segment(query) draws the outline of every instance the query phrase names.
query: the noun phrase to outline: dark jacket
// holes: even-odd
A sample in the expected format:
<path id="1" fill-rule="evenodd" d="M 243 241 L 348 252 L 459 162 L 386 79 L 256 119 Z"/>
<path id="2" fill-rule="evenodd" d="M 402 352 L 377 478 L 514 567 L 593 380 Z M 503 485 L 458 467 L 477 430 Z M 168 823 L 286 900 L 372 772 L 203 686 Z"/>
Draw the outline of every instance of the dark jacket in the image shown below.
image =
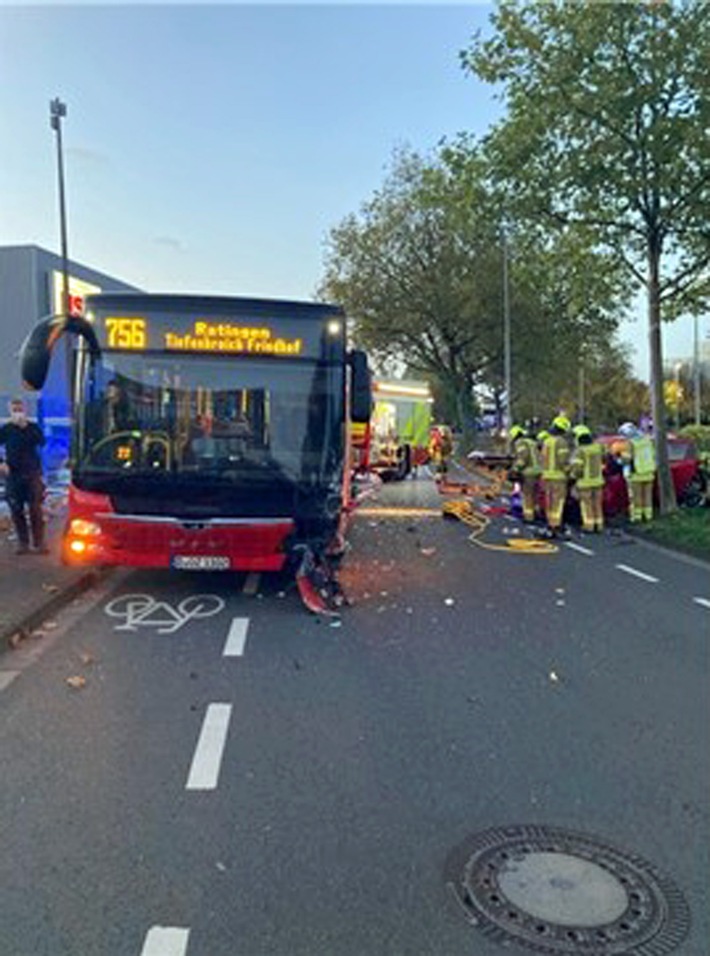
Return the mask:
<path id="1" fill-rule="evenodd" d="M 45 439 L 42 431 L 36 423 L 30 421 L 23 427 L 11 421 L 0 427 L 0 445 L 5 445 L 6 451 L 5 457 L 11 476 L 18 477 L 28 477 L 42 473 L 42 468 L 39 449 L 44 443 Z"/>

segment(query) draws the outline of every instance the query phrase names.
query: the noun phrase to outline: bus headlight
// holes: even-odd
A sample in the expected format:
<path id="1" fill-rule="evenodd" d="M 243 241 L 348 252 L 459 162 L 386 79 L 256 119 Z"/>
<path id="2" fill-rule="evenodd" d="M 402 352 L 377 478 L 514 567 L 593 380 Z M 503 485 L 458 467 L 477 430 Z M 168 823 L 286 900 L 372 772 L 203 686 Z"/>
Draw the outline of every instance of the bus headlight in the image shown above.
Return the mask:
<path id="1" fill-rule="evenodd" d="M 76 518 L 71 520 L 68 531 L 69 535 L 80 537 L 93 537 L 100 536 L 102 532 L 101 526 L 98 523 L 85 519 Z"/>

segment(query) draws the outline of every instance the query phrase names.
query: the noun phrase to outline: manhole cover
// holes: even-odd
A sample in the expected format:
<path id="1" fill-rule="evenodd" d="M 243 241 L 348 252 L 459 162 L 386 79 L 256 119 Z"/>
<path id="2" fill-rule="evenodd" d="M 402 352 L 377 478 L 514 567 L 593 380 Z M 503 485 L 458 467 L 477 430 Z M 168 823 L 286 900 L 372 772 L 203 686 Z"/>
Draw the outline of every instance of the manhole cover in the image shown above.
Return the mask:
<path id="1" fill-rule="evenodd" d="M 531 825 L 491 829 L 474 835 L 448 859 L 446 876 L 471 921 L 487 936 L 501 942 L 515 942 L 541 953 L 598 956 L 662 956 L 676 948 L 689 932 L 690 916 L 686 901 L 675 885 L 640 857 L 616 849 L 590 836 L 549 827 Z"/>

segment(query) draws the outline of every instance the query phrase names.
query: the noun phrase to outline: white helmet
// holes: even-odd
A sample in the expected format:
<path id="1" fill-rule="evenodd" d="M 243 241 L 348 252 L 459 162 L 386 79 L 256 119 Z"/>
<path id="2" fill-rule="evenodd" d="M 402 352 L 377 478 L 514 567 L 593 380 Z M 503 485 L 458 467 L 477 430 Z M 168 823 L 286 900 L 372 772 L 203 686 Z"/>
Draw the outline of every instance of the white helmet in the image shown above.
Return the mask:
<path id="1" fill-rule="evenodd" d="M 618 434 L 623 437 L 630 439 L 636 437 L 639 433 L 637 427 L 631 422 L 625 422 L 618 428 Z"/>

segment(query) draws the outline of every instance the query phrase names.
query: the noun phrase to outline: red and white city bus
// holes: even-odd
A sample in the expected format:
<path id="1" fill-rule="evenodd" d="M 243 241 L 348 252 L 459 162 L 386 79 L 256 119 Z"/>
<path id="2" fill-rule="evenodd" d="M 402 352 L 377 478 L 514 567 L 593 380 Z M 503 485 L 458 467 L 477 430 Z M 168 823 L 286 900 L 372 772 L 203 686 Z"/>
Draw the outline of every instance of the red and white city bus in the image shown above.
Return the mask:
<path id="1" fill-rule="evenodd" d="M 326 610 L 336 599 L 337 589 L 329 558 L 341 546 L 350 508 L 350 423 L 368 421 L 371 410 L 370 378 L 365 353 L 347 349 L 345 316 L 340 308 L 326 304 L 257 299 L 130 293 L 107 293 L 87 297 L 84 317 L 48 317 L 36 326 L 24 344 L 21 357 L 23 379 L 29 388 L 42 388 L 55 342 L 65 332 L 76 335 L 73 393 L 74 413 L 68 517 L 63 539 L 63 558 L 67 563 L 206 570 L 275 571 L 293 565 L 303 598 L 312 610 Z"/>

